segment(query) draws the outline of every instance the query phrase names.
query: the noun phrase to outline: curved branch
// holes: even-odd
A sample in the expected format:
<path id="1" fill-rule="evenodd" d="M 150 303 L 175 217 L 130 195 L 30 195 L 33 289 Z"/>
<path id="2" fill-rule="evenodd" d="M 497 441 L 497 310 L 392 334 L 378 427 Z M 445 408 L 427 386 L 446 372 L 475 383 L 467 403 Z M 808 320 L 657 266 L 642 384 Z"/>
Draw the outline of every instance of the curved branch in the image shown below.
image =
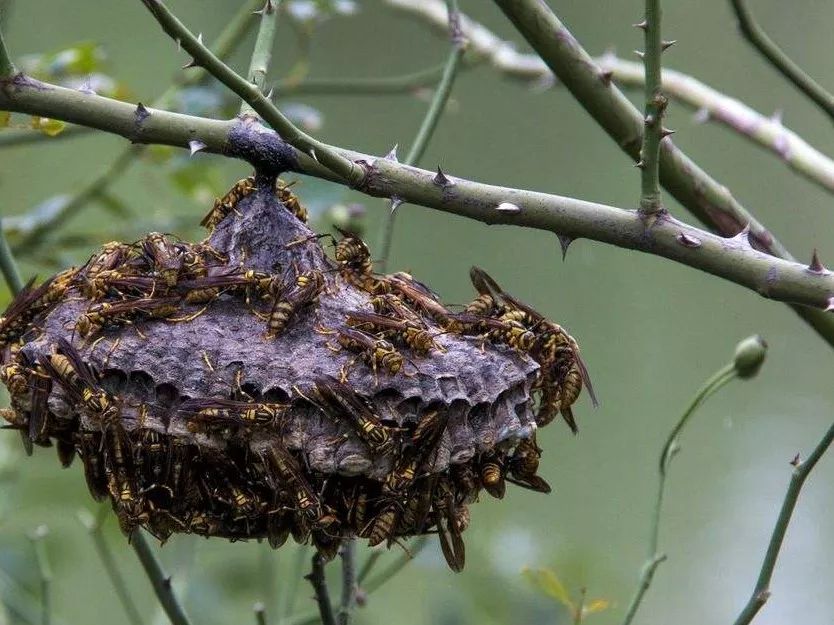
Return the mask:
<path id="1" fill-rule="evenodd" d="M 647 220 L 636 211 L 549 194 L 484 184 L 415 168 L 391 160 L 332 147 L 341 157 L 364 169 L 364 182 L 358 190 L 377 197 L 399 197 L 408 202 L 493 224 L 506 224 L 547 230 L 571 239 L 586 238 L 667 258 L 734 282 L 771 299 L 825 309 L 834 295 L 834 275 L 816 262 L 809 267 L 760 252 L 752 246 L 752 236 L 746 229 L 734 237 L 726 238 L 690 226 L 664 213 Z M 316 160 L 293 149 L 275 133 L 249 118 L 220 121 L 147 108 L 43 83 L 19 74 L 14 79 L 0 82 L 0 109 L 42 115 L 119 134 L 137 143 L 154 143 L 187 148 L 193 140 L 205 145 L 205 151 L 245 159 L 259 169 L 290 170 L 338 182 L 342 180 Z M 802 307 L 803 311 L 820 313 L 827 321 L 829 315 Z M 827 340 L 834 341 L 834 334 L 825 334 Z"/>
<path id="2" fill-rule="evenodd" d="M 278 12 L 271 0 L 265 0 L 265 4 L 260 11 L 261 19 L 259 28 L 250 62 L 247 78 L 261 93 L 265 93 L 265 83 L 271 59 L 277 25 Z M 250 114 L 255 115 L 254 109 L 244 100 L 240 109 L 240 115 Z"/>
<path id="3" fill-rule="evenodd" d="M 830 117 L 834 120 L 834 95 L 825 89 L 805 72 L 802 68 L 786 55 L 784 51 L 772 40 L 756 21 L 746 4 L 743 0 L 731 0 L 730 3 L 737 18 L 742 35 L 766 58 L 768 62 Z"/>
<path id="4" fill-rule="evenodd" d="M 397 76 L 374 78 L 319 78 L 285 79 L 275 84 L 274 89 L 276 97 L 285 97 L 291 95 L 382 95 L 411 94 L 422 88 L 431 86 L 436 84 L 443 74 L 446 63 L 434 67 Z"/>

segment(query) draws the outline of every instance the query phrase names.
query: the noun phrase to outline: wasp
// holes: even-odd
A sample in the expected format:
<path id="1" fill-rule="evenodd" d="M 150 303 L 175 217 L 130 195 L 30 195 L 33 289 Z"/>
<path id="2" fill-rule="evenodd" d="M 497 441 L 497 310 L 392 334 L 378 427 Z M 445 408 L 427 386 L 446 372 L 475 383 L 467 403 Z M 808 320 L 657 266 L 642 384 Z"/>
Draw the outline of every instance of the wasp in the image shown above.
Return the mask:
<path id="1" fill-rule="evenodd" d="M 386 290 L 385 282 L 375 275 L 369 249 L 363 240 L 354 234 L 334 226 L 342 238 L 335 242 L 334 256 L 339 266 L 342 277 L 349 283 L 371 294 L 379 294 Z"/>
<path id="2" fill-rule="evenodd" d="M 324 285 L 324 278 L 322 273 L 317 271 L 311 271 L 298 274 L 294 287 L 286 293 L 277 297 L 268 318 L 268 325 L 267 338 L 274 338 L 279 335 L 285 330 L 296 314 L 302 307 L 314 301 L 318 296 Z"/>
<path id="3" fill-rule="evenodd" d="M 505 491 L 504 465 L 498 454 L 493 451 L 485 453 L 482 457 L 480 463 L 480 476 L 482 484 L 489 494 L 496 498 L 500 499 L 504 497 Z"/>
<path id="4" fill-rule="evenodd" d="M 13 343 L 22 335 L 32 320 L 43 308 L 43 302 L 55 278 L 50 278 L 38 287 L 32 288 L 36 279 L 34 276 L 19 292 L 9 305 L 0 318 L 0 345 Z"/>
<path id="5" fill-rule="evenodd" d="M 140 254 L 135 244 L 129 244 L 115 241 L 111 241 L 103 246 L 100 251 L 93 255 L 78 273 L 78 278 L 88 281 L 95 280 L 101 272 L 114 271 L 139 258 Z"/>
<path id="6" fill-rule="evenodd" d="M 402 511 L 400 522 L 401 531 L 417 534 L 423 533 L 428 521 L 433 499 L 434 490 L 436 478 L 430 477 L 416 482 Z"/>
<path id="7" fill-rule="evenodd" d="M 458 333 L 463 330 L 463 326 L 458 317 L 439 302 L 436 295 L 427 287 L 405 272 L 398 272 L 383 278 L 386 288 L 394 292 L 401 298 L 432 318 L 447 331 Z"/>
<path id="8" fill-rule="evenodd" d="M 17 362 L 11 362 L 0 366 L 0 379 L 7 387 L 11 395 L 19 397 L 24 395 L 27 391 L 29 387 L 29 378 L 30 374 L 28 368 Z"/>
<path id="9" fill-rule="evenodd" d="M 108 495 L 107 485 L 107 479 L 104 468 L 104 460 L 100 451 L 101 443 L 101 434 L 97 432 L 81 431 L 76 434 L 76 443 L 83 461 L 85 479 L 89 490 L 95 500 L 100 501 Z"/>
<path id="10" fill-rule="evenodd" d="M 348 325 L 375 334 L 384 338 L 398 339 L 420 355 L 426 355 L 433 349 L 439 349 L 432 336 L 425 326 L 414 321 L 394 319 L 374 313 L 358 311 L 348 313 L 346 321 Z"/>
<path id="11" fill-rule="evenodd" d="M 422 318 L 398 296 L 392 293 L 381 293 L 371 299 L 370 303 L 377 314 L 388 316 L 400 320 L 418 323 L 422 323 Z"/>
<path id="12" fill-rule="evenodd" d="M 31 403 L 28 422 L 28 437 L 31 442 L 42 443 L 48 439 L 49 421 L 48 399 L 52 386 L 52 378 L 42 366 L 36 365 L 31 371 Z"/>
<path id="13" fill-rule="evenodd" d="M 303 223 L 307 223 L 308 219 L 308 214 L 307 210 L 299 201 L 297 197 L 288 189 L 295 184 L 295 181 L 288 184 L 280 179 L 276 179 L 276 193 L 278 198 L 295 217 Z"/>
<path id="14" fill-rule="evenodd" d="M 173 287 L 177 282 L 178 277 L 183 266 L 183 260 L 180 247 L 163 234 L 156 232 L 147 235 L 139 244 L 146 259 L 155 275 L 159 276 L 165 286 L 169 288 Z"/>
<path id="15" fill-rule="evenodd" d="M 166 480 L 171 460 L 171 449 L 164 434 L 150 428 L 143 428 L 136 432 L 136 443 L 134 447 L 134 453 L 135 463 L 149 484 L 161 484 Z"/>
<path id="16" fill-rule="evenodd" d="M 129 297 L 151 298 L 157 290 L 157 280 L 152 277 L 125 275 L 116 270 L 106 270 L 98 273 L 95 278 L 88 279 L 84 283 L 81 290 L 88 298 L 95 300 L 101 299 L 109 295 L 115 295 L 122 298 Z"/>
<path id="17" fill-rule="evenodd" d="M 517 445 L 513 453 L 509 458 L 507 464 L 507 480 L 518 485 L 538 492 L 547 493 L 551 492 L 551 487 L 544 479 L 536 475 L 539 465 L 541 450 L 536 443 L 535 438 L 522 439 Z"/>
<path id="18" fill-rule="evenodd" d="M 97 333 L 107 324 L 129 323 L 138 314 L 144 314 L 153 318 L 163 318 L 173 316 L 179 309 L 180 298 L 175 296 L 144 298 L 112 303 L 107 302 L 95 304 L 88 309 L 86 313 L 80 315 L 76 321 L 75 329 L 81 337 L 86 337 Z"/>
<path id="19" fill-rule="evenodd" d="M 224 424 L 231 423 L 236 425 L 255 426 L 275 426 L 288 408 L 287 404 L 265 403 L 254 403 L 215 398 L 194 399 L 183 402 L 179 408 L 179 412 L 185 415 L 190 421 L 209 424 L 216 423 Z"/>
<path id="20" fill-rule="evenodd" d="M 459 495 L 460 500 L 465 503 L 471 503 L 476 500 L 481 489 L 481 484 L 479 472 L 469 463 L 464 464 L 456 464 L 451 466 L 450 471 L 452 480 Z"/>
<path id="21" fill-rule="evenodd" d="M 207 243 L 199 243 L 190 245 L 178 244 L 182 261 L 182 273 L 190 279 L 205 277 L 216 267 L 226 265 L 228 258 Z"/>
<path id="22" fill-rule="evenodd" d="M 438 481 L 435 489 L 433 505 L 435 522 L 442 553 L 451 569 L 456 572 L 461 572 L 465 564 L 465 545 L 460 534 L 468 523 L 468 510 L 461 513 L 455 503 L 453 491 L 448 479 L 444 477 Z"/>
<path id="23" fill-rule="evenodd" d="M 236 269 L 231 269 L 192 279 L 179 282 L 177 286 L 180 292 L 184 293 L 184 302 L 191 304 L 201 304 L 210 302 L 225 291 L 247 288 L 252 288 L 258 291 L 264 299 L 270 298 L 280 291 L 280 277 L 252 270 L 242 272 Z"/>
<path id="24" fill-rule="evenodd" d="M 326 414 L 337 421 L 347 418 L 360 438 L 364 441 L 375 454 L 385 454 L 392 450 L 396 442 L 393 435 L 393 429 L 383 424 L 367 400 L 356 393 L 353 389 L 332 377 L 327 375 L 317 378 L 312 393 L 313 397 L 311 401 Z"/>
<path id="25" fill-rule="evenodd" d="M 254 176 L 250 176 L 235 183 L 231 189 L 226 194 L 220 198 L 216 198 L 213 207 L 209 213 L 201 220 L 200 225 L 205 227 L 211 232 L 215 229 L 217 225 L 233 211 L 238 202 L 250 194 L 257 189 Z"/>
<path id="26" fill-rule="evenodd" d="M 222 486 L 215 488 L 213 494 L 214 499 L 234 509 L 233 520 L 238 520 L 256 516 L 265 506 L 264 502 L 255 494 L 233 483 L 226 474 L 222 476 Z"/>
<path id="27" fill-rule="evenodd" d="M 337 331 L 337 339 L 340 346 L 355 352 L 370 366 L 375 377 L 380 368 L 393 375 L 397 373 L 403 369 L 404 359 L 402 355 L 389 341 L 377 338 L 360 330 L 345 327 Z M 343 381 L 347 376 L 347 368 L 354 362 L 352 361 L 342 369 L 342 375 Z"/>

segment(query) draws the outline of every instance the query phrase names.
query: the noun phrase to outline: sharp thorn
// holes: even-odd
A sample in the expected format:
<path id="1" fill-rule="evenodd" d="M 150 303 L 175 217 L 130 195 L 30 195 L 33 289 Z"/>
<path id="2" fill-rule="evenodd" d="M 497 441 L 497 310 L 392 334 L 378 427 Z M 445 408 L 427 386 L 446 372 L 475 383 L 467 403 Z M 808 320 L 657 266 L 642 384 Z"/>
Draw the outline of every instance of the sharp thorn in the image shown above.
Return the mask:
<path id="1" fill-rule="evenodd" d="M 648 24 L 646 20 L 645 19 L 640 22 L 633 24 L 632 26 L 639 29 L 643 30 L 647 30 Z"/>
<path id="2" fill-rule="evenodd" d="M 677 40 L 663 40 L 661 43 L 661 51 L 665 51 L 677 43 Z"/>
<path id="3" fill-rule="evenodd" d="M 198 152 L 205 149 L 208 146 L 204 142 L 197 140 L 190 140 L 189 143 L 190 155 L 192 156 Z"/>
<path id="4" fill-rule="evenodd" d="M 563 263 L 565 261 L 567 252 L 570 245 L 574 239 L 565 235 L 557 234 L 557 237 L 559 241 L 562 254 Z"/>
<path id="5" fill-rule="evenodd" d="M 202 33 L 199 33 L 197 37 L 197 40 L 198 44 L 202 45 L 203 41 L 202 40 Z"/>
<path id="6" fill-rule="evenodd" d="M 517 205 L 513 203 L 509 202 L 501 202 L 496 208 L 497 211 L 505 213 L 515 214 L 520 213 L 522 209 Z"/>
<path id="7" fill-rule="evenodd" d="M 745 243 L 749 245 L 750 224 L 748 222 L 732 239 Z"/>
<path id="8" fill-rule="evenodd" d="M 184 70 L 192 68 L 197 67 L 197 63 L 195 59 L 192 58 L 191 60 L 182 66 L 183 71 Z"/>
<path id="9" fill-rule="evenodd" d="M 433 183 L 438 186 L 444 187 L 453 186 L 454 182 L 449 178 L 445 175 L 441 168 L 438 166 L 436 175 L 433 178 Z"/>
<path id="10" fill-rule="evenodd" d="M 636 167 L 640 169 L 644 169 L 646 165 L 645 161 L 641 159 L 634 164 L 634 167 Z"/>
<path id="11" fill-rule="evenodd" d="M 702 241 L 696 237 L 687 234 L 682 232 L 677 235 L 676 240 L 683 246 L 689 248 L 695 249 L 701 247 Z"/>
<path id="12" fill-rule="evenodd" d="M 661 133 L 661 138 L 664 138 L 673 134 L 675 134 L 675 130 L 663 127 L 662 126 Z"/>
<path id="13" fill-rule="evenodd" d="M 390 214 L 393 215 L 396 211 L 403 203 L 402 197 L 395 196 L 391 196 L 390 201 Z"/>
<path id="14" fill-rule="evenodd" d="M 811 261 L 807 268 L 809 272 L 818 273 L 825 273 L 826 269 L 819 259 L 818 250 L 814 248 Z"/>
<path id="15" fill-rule="evenodd" d="M 601 80 L 606 86 L 611 84 L 614 74 L 613 70 L 601 70 L 599 75 Z"/>
<path id="16" fill-rule="evenodd" d="M 398 159 L 397 152 L 398 148 L 398 144 L 394 144 L 393 148 L 383 157 L 387 160 L 395 162 L 399 162 Z"/>
<path id="17" fill-rule="evenodd" d="M 834 297 L 828 298 L 827 305 L 824 310 L 828 312 L 834 311 Z"/>
<path id="18" fill-rule="evenodd" d="M 645 53 L 643 51 L 635 50 L 634 53 L 638 58 L 642 59 L 645 57 Z"/>

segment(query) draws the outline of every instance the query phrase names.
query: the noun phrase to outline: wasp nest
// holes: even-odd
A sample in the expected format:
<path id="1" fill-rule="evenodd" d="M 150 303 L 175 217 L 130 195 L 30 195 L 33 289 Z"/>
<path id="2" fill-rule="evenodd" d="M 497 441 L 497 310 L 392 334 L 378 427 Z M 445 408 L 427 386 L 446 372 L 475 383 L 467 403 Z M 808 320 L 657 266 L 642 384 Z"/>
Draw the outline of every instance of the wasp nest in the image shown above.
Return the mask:
<path id="1" fill-rule="evenodd" d="M 325 556 L 332 557 L 345 537 L 363 536 L 372 544 L 435 531 L 450 567 L 460 571 L 465 560 L 461 534 L 469 522 L 468 507 L 483 489 L 500 499 L 507 480 L 543 493 L 551 489 L 536 472 L 541 454 L 534 433 L 560 412 L 574 429 L 571 407 L 587 378 L 575 341 L 564 330 L 503 291 L 480 269 L 471 270 L 478 297 L 461 311 L 450 311 L 428 288 L 405 273 L 375 275 L 367 247 L 357 236 L 343 232 L 330 259 L 320 238 L 305 225 L 306 213 L 292 194 L 274 179 L 250 178 L 237 184 L 202 221 L 212 234 L 196 245 L 156 232 L 132 244 L 108 243 L 81 268 L 64 271 L 37 287 L 27 285 L 0 320 L 3 355 L 0 376 L 12 395 L 6 419 L 22 433 L 26 447 L 55 445 L 65 467 L 79 454 L 93 498 L 110 500 L 126 534 L 141 525 L 163 540 L 175 531 L 238 539 L 265 537 L 276 548 L 291 535 L 298 543 L 311 541 Z"/>

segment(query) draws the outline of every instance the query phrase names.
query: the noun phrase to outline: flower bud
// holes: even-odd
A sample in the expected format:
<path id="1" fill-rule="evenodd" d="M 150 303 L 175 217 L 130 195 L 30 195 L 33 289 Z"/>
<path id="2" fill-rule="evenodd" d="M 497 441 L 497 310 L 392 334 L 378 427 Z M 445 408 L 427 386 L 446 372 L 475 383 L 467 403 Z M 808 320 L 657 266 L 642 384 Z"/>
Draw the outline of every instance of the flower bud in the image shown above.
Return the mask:
<path id="1" fill-rule="evenodd" d="M 734 365 L 737 375 L 743 379 L 748 379 L 754 377 L 758 372 L 765 358 L 768 345 L 760 335 L 753 335 L 739 342 L 736 348 L 734 358 Z"/>

